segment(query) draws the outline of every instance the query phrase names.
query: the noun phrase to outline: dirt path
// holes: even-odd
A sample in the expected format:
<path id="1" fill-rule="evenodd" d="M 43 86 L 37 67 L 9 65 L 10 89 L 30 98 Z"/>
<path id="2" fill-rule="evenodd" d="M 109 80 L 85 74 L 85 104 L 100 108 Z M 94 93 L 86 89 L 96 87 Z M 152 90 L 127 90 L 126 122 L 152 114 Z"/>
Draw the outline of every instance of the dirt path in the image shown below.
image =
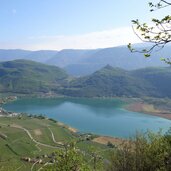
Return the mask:
<path id="1" fill-rule="evenodd" d="M 22 127 L 18 125 L 10 125 L 10 127 L 21 129 L 25 131 L 32 141 L 39 145 L 40 145 L 51 148 L 61 148 L 61 146 L 54 146 L 46 144 L 39 142 L 33 138 L 30 132 L 29 133 L 29 129 L 28 131 L 27 129 Z"/>
<path id="2" fill-rule="evenodd" d="M 49 126 L 47 127 L 51 133 L 52 138 L 53 142 L 59 145 L 65 145 L 61 142 L 58 142 L 56 141 L 53 133 Z"/>
<path id="3" fill-rule="evenodd" d="M 48 144 L 42 143 L 34 139 L 29 131 L 30 130 L 28 130 L 25 128 L 20 126 L 20 125 L 19 125 L 14 124 L 10 125 L 10 127 L 20 129 L 24 131 L 25 133 L 26 131 L 26 133 L 33 142 L 39 145 L 41 145 L 47 147 L 56 149 L 61 148 L 62 148 L 62 146 L 58 144 L 58 146 L 53 146 Z M 9 125 L 1 124 L 0 122 L 0 124 L 4 126 L 8 126 Z"/>
<path id="4" fill-rule="evenodd" d="M 32 165 L 31 170 L 32 171 L 33 171 L 34 166 L 40 161 L 37 161 Z"/>

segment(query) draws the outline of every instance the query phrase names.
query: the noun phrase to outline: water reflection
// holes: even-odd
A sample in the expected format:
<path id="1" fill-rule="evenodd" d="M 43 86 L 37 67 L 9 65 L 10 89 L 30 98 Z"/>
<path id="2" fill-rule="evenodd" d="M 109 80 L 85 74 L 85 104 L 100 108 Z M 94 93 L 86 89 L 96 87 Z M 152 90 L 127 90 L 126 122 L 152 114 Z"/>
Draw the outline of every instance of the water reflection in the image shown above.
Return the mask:
<path id="1" fill-rule="evenodd" d="M 59 99 L 22 99 L 6 105 L 4 107 L 8 110 L 19 112 L 25 112 L 33 114 L 45 114 L 50 117 L 65 123 L 85 132 L 91 132 L 99 134 L 122 137 L 128 137 L 134 134 L 138 130 L 146 131 L 148 129 L 155 131 L 157 131 L 161 128 L 166 131 L 171 125 L 171 121 L 161 118 L 140 113 L 132 112 L 126 110 L 122 108 L 123 102 L 117 99 L 83 99 L 79 98 L 75 99 L 71 98 L 61 98 Z"/>

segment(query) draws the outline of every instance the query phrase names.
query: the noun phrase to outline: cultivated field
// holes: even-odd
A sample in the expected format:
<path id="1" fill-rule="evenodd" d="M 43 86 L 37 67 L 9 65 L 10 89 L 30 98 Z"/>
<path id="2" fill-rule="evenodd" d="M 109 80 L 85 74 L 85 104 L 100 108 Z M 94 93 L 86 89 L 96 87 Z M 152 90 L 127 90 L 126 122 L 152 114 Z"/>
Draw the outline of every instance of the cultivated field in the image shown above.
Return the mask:
<path id="1" fill-rule="evenodd" d="M 53 152 L 63 148 L 64 144 L 72 141 L 77 142 L 76 146 L 88 156 L 90 152 L 93 148 L 100 155 L 104 157 L 108 155 L 110 148 L 105 145 L 99 144 L 91 140 L 96 136 L 89 134 L 82 135 L 75 133 L 74 129 L 70 129 L 66 126 L 59 123 L 53 120 L 45 118 L 21 115 L 22 116 L 10 117 L 0 117 L 0 171 L 23 171 L 38 170 L 48 162 L 52 162 L 53 158 Z"/>

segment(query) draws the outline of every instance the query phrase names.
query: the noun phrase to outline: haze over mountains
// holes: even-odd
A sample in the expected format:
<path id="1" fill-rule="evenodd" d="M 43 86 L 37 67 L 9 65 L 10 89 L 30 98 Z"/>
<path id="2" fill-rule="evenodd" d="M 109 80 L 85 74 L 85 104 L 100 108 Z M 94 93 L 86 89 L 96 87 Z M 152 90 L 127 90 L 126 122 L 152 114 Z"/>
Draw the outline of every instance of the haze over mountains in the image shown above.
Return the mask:
<path id="1" fill-rule="evenodd" d="M 59 51 L 45 50 L 36 51 L 18 50 L 8 50 L 0 49 L 0 61 L 6 61 L 19 59 L 23 59 L 30 60 L 47 64 L 52 65 L 58 66 L 65 69 L 69 74 L 76 76 L 82 76 L 90 74 L 109 64 L 114 67 L 117 67 L 128 70 L 137 69 L 152 66 L 165 66 L 167 65 L 160 61 L 160 57 L 168 57 L 168 54 L 171 54 L 171 47 L 166 47 L 157 53 L 153 53 L 151 57 L 147 59 L 144 58 L 142 54 L 138 53 L 131 53 L 126 46 L 119 46 L 121 47 L 106 48 L 102 49 L 88 50 L 80 50 L 68 49 Z M 137 45 L 138 49 L 142 45 Z"/>
<path id="2" fill-rule="evenodd" d="M 38 93 L 46 93 L 53 92 L 60 95 L 84 97 L 103 97 L 101 96 L 109 97 L 118 96 L 137 97 L 144 96 L 167 97 L 171 97 L 171 91 L 169 87 L 171 87 L 171 70 L 165 63 L 161 62 L 160 57 L 167 57 L 171 52 L 171 48 L 168 46 L 154 54 L 149 58 L 145 59 L 141 53 L 131 53 L 126 46 L 121 46 L 119 47 L 90 50 L 80 50 L 68 49 L 59 51 L 43 50 L 38 51 L 18 50 L 0 50 L 0 92 L 23 93 L 27 94 L 31 92 Z M 136 45 L 139 49 L 142 45 Z"/>

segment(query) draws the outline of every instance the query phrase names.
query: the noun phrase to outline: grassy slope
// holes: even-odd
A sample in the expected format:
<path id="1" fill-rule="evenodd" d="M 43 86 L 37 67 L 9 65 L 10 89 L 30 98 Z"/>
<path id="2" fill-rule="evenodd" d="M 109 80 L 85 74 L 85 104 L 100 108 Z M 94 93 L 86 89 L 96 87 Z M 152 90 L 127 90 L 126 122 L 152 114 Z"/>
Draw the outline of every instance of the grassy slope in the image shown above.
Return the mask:
<path id="1" fill-rule="evenodd" d="M 2 92 L 7 91 L 24 93 L 37 92 L 47 92 L 53 88 L 59 87 L 61 84 L 65 82 L 68 77 L 68 76 L 65 71 L 59 68 L 54 66 L 50 66 L 35 62 L 31 61 L 23 60 L 17 60 L 13 61 L 5 62 L 0 63 L 0 91 Z"/>
<path id="2" fill-rule="evenodd" d="M 24 162 L 19 159 L 22 157 L 30 157 L 35 158 L 33 157 L 39 156 L 43 154 L 49 154 L 55 150 L 53 148 L 45 147 L 41 145 L 36 145 L 23 130 L 16 128 L 11 127 L 12 124 L 19 125 L 29 130 L 31 134 L 34 138 L 36 140 L 43 143 L 55 146 L 55 144 L 52 139 L 51 134 L 47 126 L 47 124 L 54 134 L 56 141 L 59 141 L 64 143 L 68 142 L 79 139 L 71 133 L 67 128 L 47 119 L 42 119 L 32 118 L 25 116 L 24 115 L 21 119 L 14 117 L 11 118 L 3 117 L 0 118 L 0 133 L 6 134 L 7 138 L 7 139 L 0 138 L 0 171 L 5 171 L 9 170 L 10 171 L 15 170 L 19 167 L 21 171 L 25 170 L 26 171 L 31 169 L 32 163 L 30 163 Z M 101 153 L 100 150 L 102 149 L 106 151 L 110 150 L 106 146 L 98 144 L 93 142 L 88 141 L 84 141 L 77 144 L 77 146 L 81 149 L 85 151 L 87 151 L 92 147 L 94 148 Z M 104 152 L 101 154 L 106 155 L 107 153 L 108 152 Z M 37 168 L 42 166 L 40 165 L 36 165 Z M 8 126 L 3 126 L 3 124 L 8 125 Z M 38 131 L 38 134 L 35 132 Z M 10 166 L 9 164 L 10 161 Z"/>

